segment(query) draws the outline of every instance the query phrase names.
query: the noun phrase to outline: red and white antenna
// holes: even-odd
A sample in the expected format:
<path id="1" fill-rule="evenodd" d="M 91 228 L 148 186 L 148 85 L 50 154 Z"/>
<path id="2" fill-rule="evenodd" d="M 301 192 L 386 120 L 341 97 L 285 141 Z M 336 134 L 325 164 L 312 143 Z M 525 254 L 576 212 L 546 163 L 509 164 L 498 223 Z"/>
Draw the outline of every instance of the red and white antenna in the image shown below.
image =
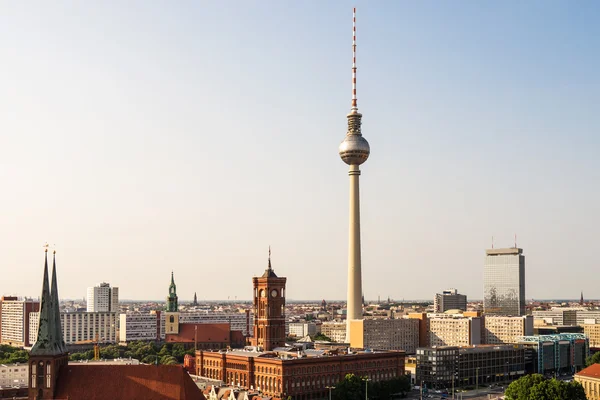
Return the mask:
<path id="1" fill-rule="evenodd" d="M 356 83 L 356 73 L 357 69 L 356 64 L 356 8 L 353 8 L 353 37 L 352 48 L 353 52 L 352 75 L 352 103 L 351 112 L 358 112 L 357 102 Z"/>

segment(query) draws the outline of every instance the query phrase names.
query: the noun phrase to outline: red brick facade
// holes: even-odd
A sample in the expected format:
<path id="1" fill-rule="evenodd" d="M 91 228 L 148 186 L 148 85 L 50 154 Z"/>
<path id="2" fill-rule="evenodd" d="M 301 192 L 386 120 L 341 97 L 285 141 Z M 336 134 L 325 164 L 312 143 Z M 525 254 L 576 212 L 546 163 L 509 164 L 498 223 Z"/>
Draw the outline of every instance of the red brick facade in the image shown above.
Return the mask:
<path id="1" fill-rule="evenodd" d="M 387 380 L 404 375 L 404 352 L 384 352 L 302 358 L 284 359 L 265 353 L 258 356 L 252 355 L 244 355 L 243 352 L 226 353 L 197 351 L 196 356 L 196 374 L 203 377 L 222 381 L 228 385 L 238 386 L 248 389 L 257 389 L 266 395 L 286 398 L 290 396 L 295 400 L 319 398 L 327 393 L 326 386 L 332 386 L 343 380 L 344 376 L 350 373 L 362 376 L 367 376 L 374 382 Z"/>

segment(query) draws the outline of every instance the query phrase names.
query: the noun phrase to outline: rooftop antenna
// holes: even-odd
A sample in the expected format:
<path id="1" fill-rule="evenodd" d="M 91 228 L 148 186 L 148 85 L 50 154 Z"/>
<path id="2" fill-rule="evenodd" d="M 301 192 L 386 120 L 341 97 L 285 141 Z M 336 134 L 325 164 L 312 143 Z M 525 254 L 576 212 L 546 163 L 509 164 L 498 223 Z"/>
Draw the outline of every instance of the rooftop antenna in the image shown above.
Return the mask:
<path id="1" fill-rule="evenodd" d="M 514 247 L 517 248 L 517 236 L 515 232 L 514 239 Z"/>
<path id="2" fill-rule="evenodd" d="M 492 236 L 492 243 L 491 248 L 494 249 L 494 236 Z"/>
<path id="3" fill-rule="evenodd" d="M 357 113 L 358 111 L 357 103 L 356 78 L 356 73 L 357 69 L 356 64 L 356 8 L 353 8 L 353 41 L 352 45 L 353 51 L 352 76 L 352 97 L 351 112 Z"/>

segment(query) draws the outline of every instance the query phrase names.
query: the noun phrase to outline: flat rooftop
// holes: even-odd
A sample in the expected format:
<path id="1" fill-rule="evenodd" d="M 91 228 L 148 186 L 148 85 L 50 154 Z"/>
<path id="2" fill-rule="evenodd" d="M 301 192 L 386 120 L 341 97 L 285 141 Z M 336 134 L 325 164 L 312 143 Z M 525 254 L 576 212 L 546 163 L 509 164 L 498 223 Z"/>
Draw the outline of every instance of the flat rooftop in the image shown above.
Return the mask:
<path id="1" fill-rule="evenodd" d="M 512 247 L 514 248 L 506 248 L 490 249 L 486 249 L 486 255 L 515 255 L 522 254 L 523 250 L 520 248 Z"/>

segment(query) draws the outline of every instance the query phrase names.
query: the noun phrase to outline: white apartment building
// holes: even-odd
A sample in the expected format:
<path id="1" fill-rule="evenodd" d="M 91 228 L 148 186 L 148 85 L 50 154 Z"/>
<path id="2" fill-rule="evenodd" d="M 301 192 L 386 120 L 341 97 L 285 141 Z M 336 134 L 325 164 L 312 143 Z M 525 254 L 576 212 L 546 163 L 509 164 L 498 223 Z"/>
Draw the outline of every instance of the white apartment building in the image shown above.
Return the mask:
<path id="1" fill-rule="evenodd" d="M 346 343 L 346 329 L 347 325 L 346 322 L 338 322 L 328 321 L 323 323 L 321 327 L 321 333 L 329 338 L 333 341 L 339 343 Z"/>
<path id="2" fill-rule="evenodd" d="M 354 348 L 366 348 L 378 350 L 403 350 L 408 354 L 414 354 L 419 344 L 419 321 L 416 319 L 400 318 L 402 319 L 368 319 L 351 321 L 350 329 L 352 333 L 350 346 Z"/>
<path id="3" fill-rule="evenodd" d="M 506 344 L 519 343 L 520 337 L 533 335 L 533 325 L 534 319 L 532 315 L 524 316 L 512 316 L 490 315 L 484 317 L 484 344 Z"/>
<path id="4" fill-rule="evenodd" d="M 117 340 L 116 329 L 117 331 L 117 314 L 112 312 L 61 312 L 61 324 L 63 336 L 66 344 L 77 344 L 80 342 L 90 342 L 98 338 L 99 342 L 104 343 L 115 343 Z M 37 339 L 37 335 L 39 326 L 39 312 L 30 313 L 29 324 L 29 339 L 32 346 Z"/>
<path id="5" fill-rule="evenodd" d="M 152 341 L 157 340 L 157 315 L 154 313 L 129 312 L 120 314 L 119 340 L 121 343 L 126 342 L 142 340 L 150 340 Z"/>
<path id="6" fill-rule="evenodd" d="M 33 311 L 39 310 L 39 302 L 30 300 L 24 300 L 13 297 L 2 297 L 0 300 L 0 343 L 17 347 L 27 347 L 33 344 L 29 342 L 29 314 Z"/>
<path id="7" fill-rule="evenodd" d="M 15 386 L 26 387 L 28 386 L 28 363 L 16 363 L 14 364 L 0 364 L 0 387 L 11 387 Z"/>
<path id="8" fill-rule="evenodd" d="M 450 317 L 435 317 L 429 319 L 429 346 L 468 346 L 481 344 L 482 321 L 481 317 L 473 317 L 454 316 Z"/>
<path id="9" fill-rule="evenodd" d="M 289 322 L 288 327 L 290 336 L 300 337 L 304 337 L 308 335 L 313 336 L 320 332 L 321 326 L 313 322 Z"/>
<path id="10" fill-rule="evenodd" d="M 104 282 L 94 287 L 88 287 L 87 292 L 87 312 L 114 312 L 118 313 L 120 311 L 119 306 L 119 300 L 118 287 L 110 287 L 110 284 Z"/>

